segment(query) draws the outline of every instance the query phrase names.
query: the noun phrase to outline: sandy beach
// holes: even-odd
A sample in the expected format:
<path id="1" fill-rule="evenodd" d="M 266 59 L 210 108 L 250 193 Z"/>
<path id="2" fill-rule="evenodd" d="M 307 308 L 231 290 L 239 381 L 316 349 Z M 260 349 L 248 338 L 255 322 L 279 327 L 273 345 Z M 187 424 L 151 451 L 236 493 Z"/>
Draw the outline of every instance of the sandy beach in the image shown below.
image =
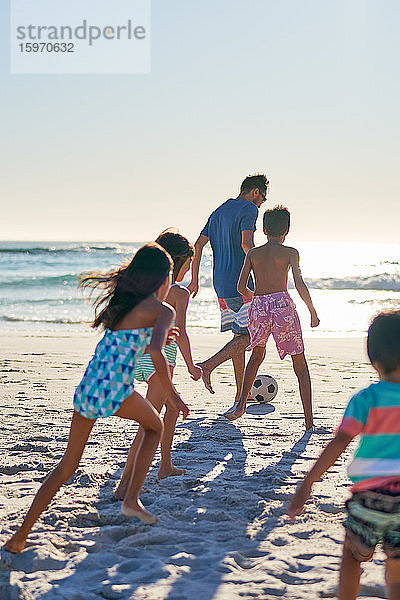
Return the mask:
<path id="1" fill-rule="evenodd" d="M 343 504 L 349 492 L 346 471 L 347 452 L 317 485 L 304 515 L 291 525 L 285 515 L 286 504 L 298 481 L 330 437 L 352 392 L 377 379 L 366 357 L 363 338 L 307 338 L 306 349 L 313 383 L 316 432 L 305 435 L 301 406 L 290 359 L 280 361 L 271 343 L 261 372 L 273 375 L 278 381 L 279 393 L 271 405 L 250 405 L 246 416 L 232 424 L 220 416 L 232 403 L 234 390 L 232 365 L 226 363 L 214 372 L 215 396 L 210 395 L 201 384 L 192 382 L 180 360 L 176 370 L 176 385 L 191 408 L 187 422 L 179 422 L 174 445 L 174 461 L 180 467 L 187 468 L 187 475 L 156 482 L 158 452 L 142 496 L 143 503 L 162 520 L 157 526 L 147 526 L 123 516 L 112 496 L 137 425 L 115 418 L 98 421 L 74 478 L 61 490 L 33 530 L 26 549 L 20 556 L 3 553 L 0 569 L 0 600 L 92 600 L 96 599 L 173 600 L 299 599 L 334 598 L 343 536 Z M 74 391 L 96 341 L 95 335 L 7 334 L 0 335 L 1 426 L 0 488 L 1 544 L 17 526 L 44 477 L 59 460 L 66 445 Z M 361 595 L 367 598 L 385 598 L 383 578 L 383 555 L 378 551 L 372 562 L 363 567 Z M 223 335 L 192 335 L 194 355 L 199 361 L 221 346 Z"/>

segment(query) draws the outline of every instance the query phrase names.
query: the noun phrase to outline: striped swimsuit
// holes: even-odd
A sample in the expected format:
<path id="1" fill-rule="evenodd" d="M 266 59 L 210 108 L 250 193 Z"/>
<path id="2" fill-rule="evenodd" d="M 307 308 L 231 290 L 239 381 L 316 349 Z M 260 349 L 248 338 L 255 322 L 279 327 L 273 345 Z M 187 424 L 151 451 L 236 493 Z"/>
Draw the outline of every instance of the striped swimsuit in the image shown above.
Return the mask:
<path id="1" fill-rule="evenodd" d="M 151 377 L 155 372 L 156 370 L 153 364 L 150 354 L 143 354 L 137 362 L 134 373 L 134 377 L 137 381 L 148 382 Z M 171 343 L 166 345 L 163 349 L 168 364 L 174 368 L 176 364 L 177 352 L 177 341 L 172 341 Z"/>
<path id="2" fill-rule="evenodd" d="M 153 364 L 150 354 L 146 353 L 141 356 L 137 362 L 134 373 L 134 378 L 138 381 L 145 382 L 147 383 L 156 370 Z M 164 346 L 163 351 L 167 360 L 168 366 L 176 367 L 177 351 L 178 346 L 176 341 L 172 341 L 172 342 Z M 175 320 L 173 320 L 171 327 L 175 327 Z"/>

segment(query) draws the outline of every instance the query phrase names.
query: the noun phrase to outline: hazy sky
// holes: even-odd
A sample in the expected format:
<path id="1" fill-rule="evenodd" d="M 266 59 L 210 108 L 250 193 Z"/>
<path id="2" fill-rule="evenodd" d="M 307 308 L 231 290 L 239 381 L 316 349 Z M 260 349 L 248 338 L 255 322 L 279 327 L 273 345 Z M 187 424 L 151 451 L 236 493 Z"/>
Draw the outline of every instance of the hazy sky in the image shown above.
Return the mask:
<path id="1" fill-rule="evenodd" d="M 175 226 L 192 238 L 199 232 L 210 212 L 228 197 L 237 195 L 240 182 L 248 173 L 267 172 L 271 182 L 270 204 L 284 203 L 292 210 L 293 238 L 300 240 L 332 240 L 399 241 L 399 108 L 400 3 L 396 0 L 152 0 L 152 71 L 150 75 L 9 75 L 8 2 L 0 1 L 1 61 L 1 203 L 0 239 L 43 240 L 107 240 L 134 241 L 150 239 L 167 226 Z"/>

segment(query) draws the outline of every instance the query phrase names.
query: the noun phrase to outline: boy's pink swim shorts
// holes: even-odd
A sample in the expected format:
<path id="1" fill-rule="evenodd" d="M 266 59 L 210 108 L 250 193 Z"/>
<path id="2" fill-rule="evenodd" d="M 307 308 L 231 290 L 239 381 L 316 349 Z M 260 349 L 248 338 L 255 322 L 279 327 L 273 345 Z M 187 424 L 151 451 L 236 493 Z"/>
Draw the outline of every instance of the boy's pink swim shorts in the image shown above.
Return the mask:
<path id="1" fill-rule="evenodd" d="M 304 352 L 304 346 L 302 335 L 300 322 L 294 302 L 287 291 L 283 291 L 266 295 L 256 295 L 254 296 L 249 309 L 249 320 L 248 327 L 251 339 L 247 351 L 257 346 L 265 346 L 270 335 L 272 332 L 280 358 L 283 359 L 287 354 L 292 355 L 300 354 Z"/>

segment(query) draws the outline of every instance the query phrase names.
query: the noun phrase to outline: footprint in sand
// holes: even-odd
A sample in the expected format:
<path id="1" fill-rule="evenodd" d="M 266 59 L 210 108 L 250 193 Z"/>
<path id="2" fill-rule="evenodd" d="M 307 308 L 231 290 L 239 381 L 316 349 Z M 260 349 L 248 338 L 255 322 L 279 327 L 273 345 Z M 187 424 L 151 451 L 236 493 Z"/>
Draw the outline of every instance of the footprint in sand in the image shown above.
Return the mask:
<path id="1" fill-rule="evenodd" d="M 290 540 L 289 539 L 282 536 L 277 536 L 271 539 L 270 538 L 271 543 L 276 546 L 284 546 L 289 544 L 290 542 Z"/>
<path id="2" fill-rule="evenodd" d="M 335 505 L 331 503 L 323 504 L 319 503 L 318 506 L 323 512 L 330 514 L 335 514 L 344 513 L 345 509 L 341 506 Z"/>
<path id="3" fill-rule="evenodd" d="M 295 532 L 294 531 L 293 536 L 299 539 L 310 539 L 315 533 L 314 529 L 310 531 L 303 531 Z"/>
<path id="4" fill-rule="evenodd" d="M 33 470 L 33 467 L 24 463 L 21 464 L 7 465 L 0 466 L 0 474 L 7 475 L 13 475 L 17 473 L 19 473 L 23 471 L 29 471 Z"/>
<path id="5" fill-rule="evenodd" d="M 306 585 L 323 582 L 325 580 L 321 577 L 315 578 L 306 578 L 298 577 L 294 575 L 291 575 L 287 573 L 282 573 L 278 578 L 284 583 L 291 585 Z"/>

